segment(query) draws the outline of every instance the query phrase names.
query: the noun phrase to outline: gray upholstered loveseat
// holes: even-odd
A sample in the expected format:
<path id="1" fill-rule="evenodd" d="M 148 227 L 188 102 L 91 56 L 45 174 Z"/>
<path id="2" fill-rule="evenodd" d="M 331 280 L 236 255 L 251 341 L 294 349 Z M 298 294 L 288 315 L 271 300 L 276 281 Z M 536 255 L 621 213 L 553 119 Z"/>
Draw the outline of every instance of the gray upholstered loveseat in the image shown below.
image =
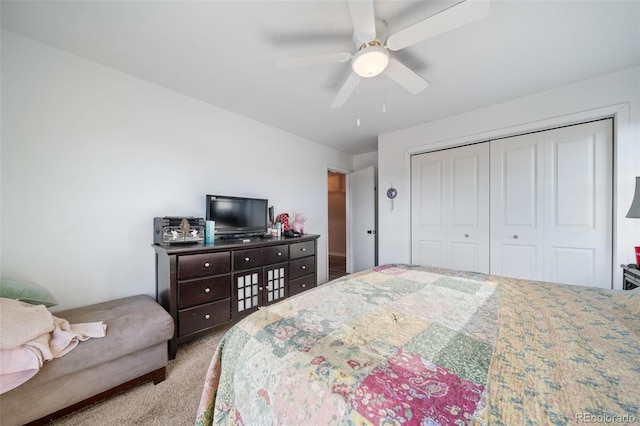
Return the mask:
<path id="1" fill-rule="evenodd" d="M 70 324 L 102 321 L 108 326 L 105 338 L 91 339 L 81 343 L 69 353 L 46 363 L 35 376 L 16 388 L 0 396 L 0 424 L 4 426 L 28 424 L 26 423 L 42 424 L 105 398 L 130 386 L 149 380 L 157 384 L 165 379 L 168 352 L 167 341 L 173 336 L 174 328 L 172 317 L 150 296 L 139 295 L 55 313 L 56 317 L 68 320 Z"/>

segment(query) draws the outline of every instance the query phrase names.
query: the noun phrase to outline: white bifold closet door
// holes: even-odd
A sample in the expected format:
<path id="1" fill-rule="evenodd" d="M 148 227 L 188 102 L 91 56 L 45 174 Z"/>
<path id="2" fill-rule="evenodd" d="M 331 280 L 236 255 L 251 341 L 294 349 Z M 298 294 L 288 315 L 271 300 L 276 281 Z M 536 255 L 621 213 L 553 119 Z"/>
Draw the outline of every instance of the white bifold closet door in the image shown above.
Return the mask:
<path id="1" fill-rule="evenodd" d="M 412 263 L 430 266 L 489 273 L 489 143 L 482 143 L 412 157 Z"/>
<path id="2" fill-rule="evenodd" d="M 612 119 L 598 121 L 413 156 L 411 173 L 412 195 L 412 263 L 417 264 L 559 283 L 612 288 L 612 212 L 613 140 Z"/>
<path id="3" fill-rule="evenodd" d="M 491 141 L 491 274 L 561 283 L 611 288 L 612 260 L 612 119 L 599 121 L 514 137 Z"/>

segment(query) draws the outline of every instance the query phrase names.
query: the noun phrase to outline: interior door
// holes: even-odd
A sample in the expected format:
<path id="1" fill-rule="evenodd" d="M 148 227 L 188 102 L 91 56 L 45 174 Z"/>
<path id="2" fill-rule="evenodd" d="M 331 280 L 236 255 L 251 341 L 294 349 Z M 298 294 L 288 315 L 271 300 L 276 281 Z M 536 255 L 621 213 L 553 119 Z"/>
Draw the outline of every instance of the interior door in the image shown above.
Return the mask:
<path id="1" fill-rule="evenodd" d="M 489 273 L 489 143 L 484 143 L 412 156 L 412 263 L 430 266 L 486 273 Z"/>
<path id="2" fill-rule="evenodd" d="M 491 274 L 568 284 L 573 284 L 611 288 L 612 254 L 612 120 L 600 121 L 498 140 L 491 142 Z"/>
<path id="3" fill-rule="evenodd" d="M 377 232 L 376 227 L 376 197 L 375 168 L 372 166 L 349 174 L 349 182 L 348 195 L 350 203 L 350 218 L 349 222 L 351 246 L 351 252 L 348 261 L 348 272 L 356 272 L 374 267 L 376 263 Z"/>

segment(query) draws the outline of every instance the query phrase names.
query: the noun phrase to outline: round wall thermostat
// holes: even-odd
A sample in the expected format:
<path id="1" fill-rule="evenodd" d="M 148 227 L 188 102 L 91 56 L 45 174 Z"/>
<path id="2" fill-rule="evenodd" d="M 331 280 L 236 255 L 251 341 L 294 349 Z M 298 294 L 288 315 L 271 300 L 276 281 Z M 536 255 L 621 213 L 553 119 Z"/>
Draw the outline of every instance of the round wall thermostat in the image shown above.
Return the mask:
<path id="1" fill-rule="evenodd" d="M 397 190 L 394 188 L 392 187 L 388 189 L 386 193 L 388 198 L 390 199 L 394 199 L 397 195 Z"/>

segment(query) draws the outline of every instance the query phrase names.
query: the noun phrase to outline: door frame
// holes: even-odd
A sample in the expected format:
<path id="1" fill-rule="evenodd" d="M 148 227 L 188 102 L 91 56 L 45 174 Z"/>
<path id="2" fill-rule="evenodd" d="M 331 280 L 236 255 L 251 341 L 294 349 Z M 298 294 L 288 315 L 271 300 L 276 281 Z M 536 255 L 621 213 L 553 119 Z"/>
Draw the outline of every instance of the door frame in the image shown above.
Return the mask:
<path id="1" fill-rule="evenodd" d="M 348 273 L 352 270 L 351 266 L 352 258 L 351 254 L 352 250 L 352 242 L 350 237 L 351 229 L 351 225 L 350 216 L 351 208 L 349 184 L 350 174 L 352 171 L 340 167 L 329 165 L 327 164 L 325 168 L 324 185 L 325 206 L 328 207 L 328 173 L 333 172 L 343 174 L 345 175 L 345 220 L 346 224 L 345 228 L 346 248 L 345 246 L 346 264 L 346 272 Z M 326 227 L 323 234 L 327 236 L 326 240 L 325 261 L 327 282 L 330 281 L 329 268 L 329 230 L 328 215 L 327 218 Z"/>

